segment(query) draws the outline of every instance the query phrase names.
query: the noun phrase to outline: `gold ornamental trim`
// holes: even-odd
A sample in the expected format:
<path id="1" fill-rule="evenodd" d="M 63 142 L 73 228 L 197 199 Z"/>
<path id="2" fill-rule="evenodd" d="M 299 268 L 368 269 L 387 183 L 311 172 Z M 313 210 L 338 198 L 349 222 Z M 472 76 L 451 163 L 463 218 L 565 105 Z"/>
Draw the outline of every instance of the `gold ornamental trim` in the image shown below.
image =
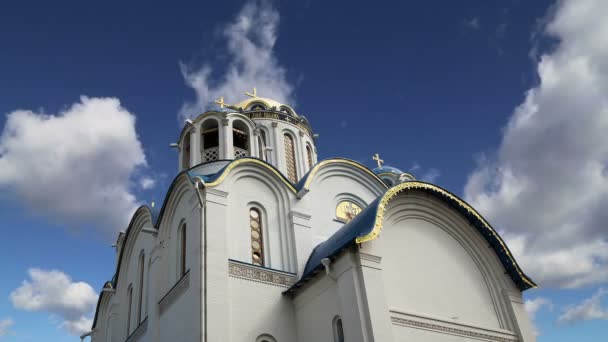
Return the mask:
<path id="1" fill-rule="evenodd" d="M 389 189 L 382 197 L 378 204 L 374 226 L 371 232 L 356 239 L 357 243 L 367 242 L 375 239 L 379 236 L 383 226 L 386 208 L 390 201 L 401 192 L 418 189 L 429 190 L 439 194 L 451 200 L 479 220 L 482 224 L 484 229 L 488 231 L 497 239 L 511 263 L 521 278 L 529 285 L 534 288 L 538 287 L 522 271 L 506 246 L 503 240 L 484 218 L 473 208 L 468 204 L 459 198 L 447 191 L 435 185 L 418 181 L 409 181 L 397 185 Z"/>
<path id="2" fill-rule="evenodd" d="M 286 180 L 282 174 L 273 167 L 263 161 L 257 159 L 251 158 L 239 158 L 229 163 L 220 176 L 215 180 L 204 185 L 208 187 L 213 187 L 219 185 L 226 177 L 230 171 L 236 167 L 241 164 L 248 163 L 256 164 L 268 170 L 272 173 L 276 175 L 293 193 L 297 193 L 296 189 L 290 182 Z"/>

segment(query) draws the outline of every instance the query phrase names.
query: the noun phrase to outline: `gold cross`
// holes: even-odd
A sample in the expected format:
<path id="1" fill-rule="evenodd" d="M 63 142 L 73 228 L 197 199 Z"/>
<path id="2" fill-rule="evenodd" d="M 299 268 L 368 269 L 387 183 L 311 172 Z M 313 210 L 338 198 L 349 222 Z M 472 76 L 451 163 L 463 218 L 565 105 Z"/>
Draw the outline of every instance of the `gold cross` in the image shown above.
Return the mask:
<path id="1" fill-rule="evenodd" d="M 254 86 L 253 88 L 253 92 L 252 93 L 248 92 L 245 92 L 245 95 L 249 96 L 254 98 L 257 97 L 257 90 Z"/>
<path id="2" fill-rule="evenodd" d="M 380 159 L 379 155 L 377 152 L 373 157 L 372 159 L 376 161 L 377 161 L 379 169 L 381 166 L 382 168 L 382 163 L 384 163 L 384 160 Z"/>
<path id="3" fill-rule="evenodd" d="M 215 101 L 213 101 L 221 107 L 219 108 L 223 108 L 228 105 L 224 102 L 224 97 L 220 97 L 220 99 Z"/>

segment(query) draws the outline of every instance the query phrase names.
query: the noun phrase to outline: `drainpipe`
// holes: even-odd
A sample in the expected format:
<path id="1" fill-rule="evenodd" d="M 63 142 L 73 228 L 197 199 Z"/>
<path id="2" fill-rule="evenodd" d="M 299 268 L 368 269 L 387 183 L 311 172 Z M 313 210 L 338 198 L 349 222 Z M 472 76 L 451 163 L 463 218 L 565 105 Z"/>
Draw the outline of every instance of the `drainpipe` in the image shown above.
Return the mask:
<path id="1" fill-rule="evenodd" d="M 200 244 L 203 255 L 203 259 L 200 264 L 200 271 L 203 278 L 201 295 L 202 297 L 202 302 L 200 308 L 200 314 L 203 319 L 202 326 L 203 330 L 201 338 L 201 341 L 207 342 L 207 232 L 206 197 L 205 184 L 201 177 L 194 177 L 193 179 L 195 183 L 196 192 L 198 196 L 201 207 L 201 212 L 202 234 L 200 234 L 201 239 Z"/>

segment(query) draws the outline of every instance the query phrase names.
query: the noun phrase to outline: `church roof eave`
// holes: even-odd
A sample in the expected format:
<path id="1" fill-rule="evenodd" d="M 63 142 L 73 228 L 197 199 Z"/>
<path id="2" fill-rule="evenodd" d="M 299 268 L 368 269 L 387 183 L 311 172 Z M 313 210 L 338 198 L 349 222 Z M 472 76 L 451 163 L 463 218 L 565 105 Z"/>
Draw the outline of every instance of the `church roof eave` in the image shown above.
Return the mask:
<path id="1" fill-rule="evenodd" d="M 346 224 L 329 238 L 314 248 L 307 262 L 301 279 L 284 293 L 294 293 L 317 273 L 322 267 L 321 260 L 325 258 L 332 258 L 350 245 L 370 241 L 378 237 L 382 228 L 385 209 L 390 200 L 403 191 L 418 190 L 426 192 L 434 196 L 450 206 L 467 218 L 488 242 L 493 249 L 505 269 L 521 292 L 538 286 L 521 270 L 507 246 L 498 234 L 481 215 L 465 202 L 446 190 L 430 183 L 416 181 L 404 182 L 391 188 L 369 205 L 351 221 Z"/>

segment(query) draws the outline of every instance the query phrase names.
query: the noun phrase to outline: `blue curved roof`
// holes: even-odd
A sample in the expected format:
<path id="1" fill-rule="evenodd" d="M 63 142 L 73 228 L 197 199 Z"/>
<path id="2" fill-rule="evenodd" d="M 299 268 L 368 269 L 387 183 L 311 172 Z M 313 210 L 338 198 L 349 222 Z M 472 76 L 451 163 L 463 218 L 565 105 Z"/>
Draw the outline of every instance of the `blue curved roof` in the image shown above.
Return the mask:
<path id="1" fill-rule="evenodd" d="M 346 224 L 335 233 L 331 237 L 314 248 L 306 264 L 302 278 L 303 279 L 314 274 L 315 269 L 321 265 L 321 260 L 325 258 L 330 258 L 336 255 L 359 237 L 367 235 L 373 228 L 377 211 L 378 204 L 382 196 L 380 196 L 360 213 L 352 220 Z"/>
<path id="2" fill-rule="evenodd" d="M 321 261 L 326 258 L 332 258 L 336 256 L 346 248 L 356 243 L 357 238 L 371 233 L 374 227 L 380 201 L 384 197 L 384 193 L 376 199 L 351 221 L 346 224 L 325 241 L 316 246 L 313 250 L 305 266 L 302 277 L 298 282 L 284 292 L 287 293 L 292 293 L 302 286 L 309 280 L 313 278 L 317 273 L 323 269 Z M 441 196 L 437 197 L 445 203 L 465 216 L 487 241 L 498 257 L 508 274 L 521 291 L 531 288 L 536 286 L 529 277 L 522 273 L 518 273 L 518 267 L 514 259 L 511 259 L 509 250 L 507 246 L 502 244 L 500 239 L 497 235 L 491 234 L 483 227 L 483 224 L 478 217 L 472 214 L 456 204 L 449 197 Z M 438 195 L 438 193 L 421 188 L 420 191 L 428 191 L 433 195 Z M 527 277 L 528 283 L 522 278 Z"/>
<path id="3" fill-rule="evenodd" d="M 385 166 L 387 165 L 376 168 L 375 167 L 372 171 L 376 174 L 387 173 L 392 173 L 398 175 L 402 174 L 404 172 L 399 169 L 394 167 L 388 166 Z"/>

